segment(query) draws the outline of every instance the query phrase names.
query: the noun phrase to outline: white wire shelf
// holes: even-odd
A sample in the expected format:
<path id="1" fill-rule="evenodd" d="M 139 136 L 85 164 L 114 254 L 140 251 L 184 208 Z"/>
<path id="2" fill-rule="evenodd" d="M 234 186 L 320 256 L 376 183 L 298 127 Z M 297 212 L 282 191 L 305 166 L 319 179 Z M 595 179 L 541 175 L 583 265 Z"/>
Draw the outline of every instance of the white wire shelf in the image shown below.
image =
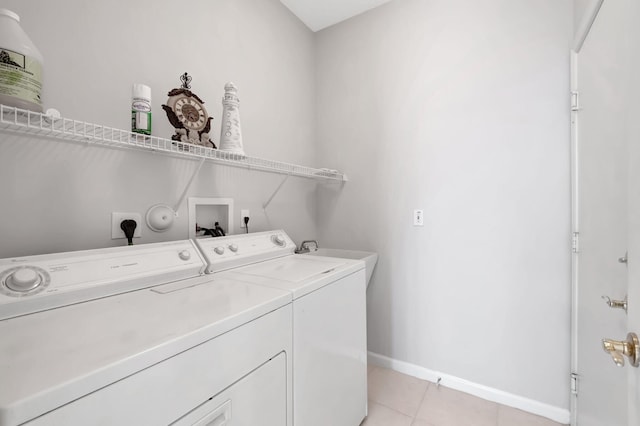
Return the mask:
<path id="1" fill-rule="evenodd" d="M 69 141 L 81 142 L 117 148 L 135 149 L 162 153 L 178 157 L 188 157 L 196 159 L 204 159 L 211 162 L 230 166 L 326 181 L 343 182 L 347 181 L 347 176 L 336 170 L 303 166 L 288 163 L 241 155 L 205 147 L 152 136 L 148 136 L 127 131 L 65 118 L 56 118 L 35 112 L 16 108 L 0 104 L 0 128 L 22 134 L 33 135 Z"/>

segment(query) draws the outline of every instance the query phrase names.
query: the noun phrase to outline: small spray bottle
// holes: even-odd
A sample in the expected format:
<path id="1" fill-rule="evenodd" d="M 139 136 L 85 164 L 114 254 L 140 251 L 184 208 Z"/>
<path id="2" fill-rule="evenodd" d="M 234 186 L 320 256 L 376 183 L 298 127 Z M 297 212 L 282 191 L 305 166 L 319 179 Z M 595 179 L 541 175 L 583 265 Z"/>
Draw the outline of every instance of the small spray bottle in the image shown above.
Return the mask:
<path id="1" fill-rule="evenodd" d="M 151 91 L 150 87 L 143 84 L 134 84 L 132 88 L 132 105 L 131 109 L 132 119 L 132 132 L 148 135 L 151 135 Z"/>

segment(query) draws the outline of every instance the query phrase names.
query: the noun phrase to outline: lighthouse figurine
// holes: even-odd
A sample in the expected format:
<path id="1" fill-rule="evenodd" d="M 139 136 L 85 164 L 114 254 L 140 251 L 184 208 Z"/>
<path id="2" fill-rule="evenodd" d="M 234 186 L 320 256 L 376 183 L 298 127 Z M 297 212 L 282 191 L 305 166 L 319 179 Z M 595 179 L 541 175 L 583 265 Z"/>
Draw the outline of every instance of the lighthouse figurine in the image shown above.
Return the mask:
<path id="1" fill-rule="evenodd" d="M 229 152 L 243 156 L 245 156 L 242 139 L 240 122 L 239 105 L 239 99 L 237 95 L 237 88 L 231 81 L 225 85 L 225 94 L 222 100 L 223 108 L 223 114 L 221 122 L 221 133 L 219 145 L 220 150 Z"/>

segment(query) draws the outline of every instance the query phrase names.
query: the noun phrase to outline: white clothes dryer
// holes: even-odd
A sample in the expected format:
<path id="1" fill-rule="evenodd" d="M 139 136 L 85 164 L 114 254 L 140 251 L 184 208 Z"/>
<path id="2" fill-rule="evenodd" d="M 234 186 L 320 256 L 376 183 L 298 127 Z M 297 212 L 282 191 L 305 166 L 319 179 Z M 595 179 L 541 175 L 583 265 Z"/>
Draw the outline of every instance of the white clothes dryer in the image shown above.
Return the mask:
<path id="1" fill-rule="evenodd" d="M 361 260 L 343 259 L 295 254 L 295 245 L 283 230 L 264 232 L 218 238 L 200 239 L 196 241 L 208 263 L 207 272 L 213 274 L 290 292 L 293 298 L 293 409 L 295 426 L 359 426 L 367 412 L 366 291 L 365 263 Z M 251 263 L 244 261 L 266 247 L 271 247 L 279 256 L 270 260 L 254 262 L 250 265 L 226 269 L 234 261 L 245 264 Z"/>
<path id="2" fill-rule="evenodd" d="M 205 262 L 191 241 L 173 242 L 0 260 L 0 425 L 171 425 L 279 426 L 292 424 L 292 323 L 291 293 L 221 276 L 203 275 Z"/>

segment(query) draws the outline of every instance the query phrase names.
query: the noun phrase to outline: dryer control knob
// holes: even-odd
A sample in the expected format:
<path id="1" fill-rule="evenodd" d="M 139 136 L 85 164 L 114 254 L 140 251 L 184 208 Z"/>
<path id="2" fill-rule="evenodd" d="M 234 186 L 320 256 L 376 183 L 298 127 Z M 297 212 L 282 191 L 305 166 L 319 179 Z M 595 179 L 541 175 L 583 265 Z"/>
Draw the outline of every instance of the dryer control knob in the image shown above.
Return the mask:
<path id="1" fill-rule="evenodd" d="M 191 257 L 191 255 L 189 251 L 187 250 L 183 250 L 179 252 L 178 255 L 180 259 L 186 261 L 190 259 Z"/>
<path id="2" fill-rule="evenodd" d="M 285 246 L 286 242 L 285 238 L 280 234 L 276 235 L 273 235 L 272 237 L 272 241 L 277 245 L 282 247 Z"/>
<path id="3" fill-rule="evenodd" d="M 220 246 L 219 246 L 215 248 L 214 251 L 216 254 L 221 255 L 224 253 L 225 249 L 224 247 Z"/>
<path id="4" fill-rule="evenodd" d="M 236 244 L 231 244 L 228 246 L 229 250 L 230 250 L 235 253 L 236 252 L 238 251 L 238 245 Z"/>
<path id="5" fill-rule="evenodd" d="M 21 268 L 8 276 L 5 283 L 9 289 L 18 292 L 28 292 L 38 287 L 42 282 L 40 275 L 35 270 L 28 268 Z"/>

